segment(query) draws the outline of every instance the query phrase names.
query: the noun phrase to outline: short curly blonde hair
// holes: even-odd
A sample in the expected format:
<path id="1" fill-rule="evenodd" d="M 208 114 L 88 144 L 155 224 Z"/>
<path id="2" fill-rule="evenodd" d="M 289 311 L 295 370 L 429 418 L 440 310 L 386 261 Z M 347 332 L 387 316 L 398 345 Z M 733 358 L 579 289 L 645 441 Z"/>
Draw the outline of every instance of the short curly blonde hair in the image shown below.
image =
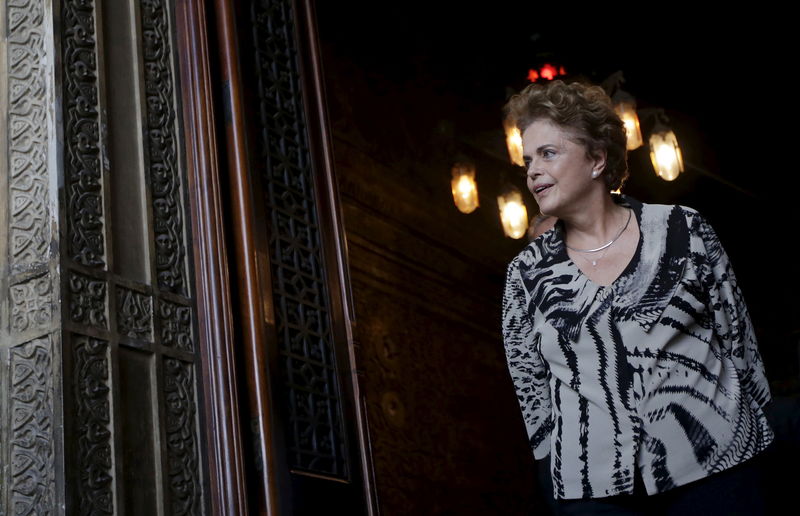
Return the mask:
<path id="1" fill-rule="evenodd" d="M 584 146 L 589 158 L 597 156 L 598 151 L 605 150 L 607 156 L 603 176 L 609 190 L 618 190 L 628 177 L 627 154 L 627 141 L 624 124 L 614 110 L 611 100 L 601 87 L 574 82 L 567 84 L 560 80 L 555 80 L 544 84 L 530 84 L 519 93 L 511 97 L 504 108 L 505 115 L 513 120 L 521 133 L 533 122 L 539 120 L 548 120 L 563 128 L 568 128 L 575 136 L 575 142 Z"/>

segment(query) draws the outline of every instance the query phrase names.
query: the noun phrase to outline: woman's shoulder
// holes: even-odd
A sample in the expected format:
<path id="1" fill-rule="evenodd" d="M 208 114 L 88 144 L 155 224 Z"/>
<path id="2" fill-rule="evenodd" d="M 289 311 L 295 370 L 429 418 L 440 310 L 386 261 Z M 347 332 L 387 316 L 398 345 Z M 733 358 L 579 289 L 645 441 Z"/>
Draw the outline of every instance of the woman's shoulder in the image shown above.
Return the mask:
<path id="1" fill-rule="evenodd" d="M 708 220 L 700 211 L 695 208 L 683 205 L 675 205 L 677 210 L 678 208 L 684 216 L 690 235 L 702 237 L 713 230 Z"/>
<path id="2" fill-rule="evenodd" d="M 662 213 L 668 215 L 675 213 L 679 213 L 682 214 L 688 218 L 699 215 L 698 210 L 689 206 L 678 204 L 643 203 L 641 203 L 645 210 Z"/>
<path id="3" fill-rule="evenodd" d="M 660 212 L 665 219 L 665 227 L 668 240 L 681 242 L 680 246 L 687 246 L 687 250 L 695 254 L 705 254 L 710 247 L 715 249 L 718 244 L 718 237 L 710 222 L 698 209 L 683 204 L 666 204 L 658 205 L 654 204 L 645 206 L 651 207 L 651 214 L 655 211 Z"/>
<path id="4" fill-rule="evenodd" d="M 557 228 L 553 227 L 547 231 L 528 242 L 517 254 L 511 261 L 510 265 L 521 266 L 527 268 L 531 268 L 545 265 L 550 263 L 554 256 L 558 254 L 560 237 Z"/>
<path id="5" fill-rule="evenodd" d="M 527 267 L 534 266 L 539 259 L 536 245 L 536 241 L 542 238 L 542 234 L 534 240 L 528 242 L 509 262 L 507 268 L 510 270 L 518 269 L 521 265 Z"/>
<path id="6" fill-rule="evenodd" d="M 642 203 L 643 207 L 643 212 L 647 214 L 648 218 L 657 219 L 681 224 L 676 224 L 684 227 L 691 232 L 696 232 L 700 225 L 706 224 L 706 220 L 698 210 L 690 206 L 679 204 L 668 204 Z"/>
<path id="7" fill-rule="evenodd" d="M 516 275 L 520 278 L 524 278 L 529 286 L 536 284 L 536 279 L 553 271 L 559 266 L 557 243 L 554 239 L 558 237 L 552 232 L 555 230 L 550 230 L 530 241 L 510 260 L 507 266 L 506 277 L 512 277 Z"/>

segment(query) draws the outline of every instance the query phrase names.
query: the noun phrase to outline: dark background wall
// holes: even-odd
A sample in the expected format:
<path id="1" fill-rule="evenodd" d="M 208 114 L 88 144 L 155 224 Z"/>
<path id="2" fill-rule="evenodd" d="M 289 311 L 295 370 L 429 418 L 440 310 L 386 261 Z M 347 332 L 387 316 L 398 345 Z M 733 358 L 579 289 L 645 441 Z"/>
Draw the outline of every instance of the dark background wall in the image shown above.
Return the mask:
<path id="1" fill-rule="evenodd" d="M 505 179 L 521 188 L 531 217 L 537 210 L 518 169 L 507 163 L 500 110 L 509 92 L 524 88 L 527 69 L 550 60 L 564 64 L 569 72 L 599 82 L 618 69 L 625 73 L 625 89 L 637 98 L 640 107 L 664 107 L 681 144 L 686 161 L 694 166 L 671 184 L 655 177 L 645 148 L 630 153 L 631 176 L 623 191 L 645 202 L 686 204 L 702 211 L 716 228 L 736 268 L 760 341 L 775 395 L 792 395 L 798 392 L 797 254 L 789 250 L 797 235 L 795 152 L 792 133 L 782 131 L 782 122 L 796 120 L 793 85 L 780 78 L 788 60 L 787 34 L 779 24 L 780 15 L 760 16 L 732 12 L 700 18 L 690 11 L 674 11 L 658 20 L 617 13 L 590 13 L 544 8 L 538 3 L 494 2 L 469 10 L 462 4 L 439 2 L 435 8 L 411 1 L 400 4 L 319 2 L 317 7 L 336 168 L 342 197 L 357 321 L 358 364 L 363 373 L 379 500 L 384 514 L 545 514 L 519 411 L 505 367 L 500 330 L 500 300 L 505 266 L 527 241 L 504 238 L 495 201 Z M 450 165 L 462 157 L 476 162 L 481 207 L 468 216 L 457 212 L 449 190 Z M 701 173 L 701 168 L 723 178 L 737 189 Z"/>

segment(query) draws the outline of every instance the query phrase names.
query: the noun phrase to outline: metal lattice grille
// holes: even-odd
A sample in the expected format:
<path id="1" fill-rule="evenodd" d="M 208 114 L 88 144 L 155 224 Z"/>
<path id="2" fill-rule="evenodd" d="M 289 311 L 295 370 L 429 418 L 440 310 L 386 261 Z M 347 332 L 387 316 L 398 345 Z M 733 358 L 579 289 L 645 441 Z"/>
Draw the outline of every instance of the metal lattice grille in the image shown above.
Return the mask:
<path id="1" fill-rule="evenodd" d="M 266 206 L 271 227 L 269 233 L 276 320 L 286 400 L 289 412 L 289 462 L 291 468 L 341 478 L 348 477 L 346 445 L 343 433 L 341 399 L 331 332 L 331 321 L 316 209 L 313 175 L 307 139 L 305 116 L 301 100 L 300 81 L 291 5 L 287 0 L 261 0 L 253 3 L 252 15 L 260 112 L 262 161 L 265 165 L 262 178 Z"/>

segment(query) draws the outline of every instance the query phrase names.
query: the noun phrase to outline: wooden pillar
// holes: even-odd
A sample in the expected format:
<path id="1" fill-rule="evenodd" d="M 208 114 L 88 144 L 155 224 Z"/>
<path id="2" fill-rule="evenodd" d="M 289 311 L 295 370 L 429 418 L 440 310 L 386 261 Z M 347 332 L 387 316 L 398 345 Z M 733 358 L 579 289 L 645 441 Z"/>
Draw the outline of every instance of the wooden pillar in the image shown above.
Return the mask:
<path id="1" fill-rule="evenodd" d="M 209 373 L 201 358 L 210 337 L 208 327 L 199 328 L 187 165 L 187 155 L 197 170 L 197 155 L 186 153 L 176 35 L 176 3 L 170 0 L 9 0 L 2 3 L 2 22 L 7 34 L 0 49 L 0 104 L 4 110 L 0 130 L 5 147 L 0 172 L 0 470 L 0 514 L 207 514 L 209 505 L 205 438 L 215 438 L 220 428 L 207 428 L 200 387 Z M 202 309 L 207 310 L 209 290 L 204 285 Z"/>

